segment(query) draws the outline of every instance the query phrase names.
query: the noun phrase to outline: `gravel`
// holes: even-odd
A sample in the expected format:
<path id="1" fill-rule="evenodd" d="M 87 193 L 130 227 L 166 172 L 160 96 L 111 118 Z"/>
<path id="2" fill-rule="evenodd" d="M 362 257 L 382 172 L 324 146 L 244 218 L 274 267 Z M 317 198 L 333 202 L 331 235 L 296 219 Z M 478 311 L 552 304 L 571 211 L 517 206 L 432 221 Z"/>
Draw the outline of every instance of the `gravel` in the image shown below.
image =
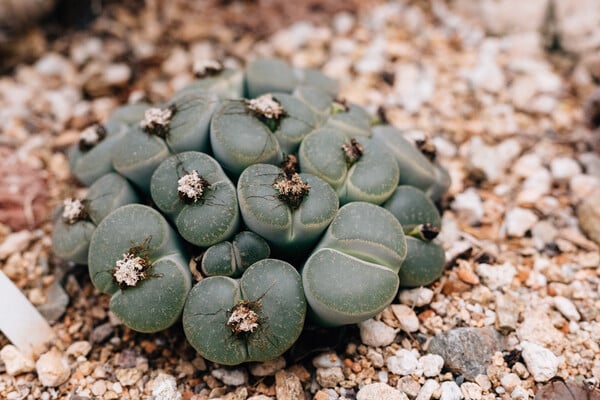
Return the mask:
<path id="1" fill-rule="evenodd" d="M 375 2 L 369 7 L 339 7 L 326 1 L 316 17 L 298 5 L 300 12 L 236 2 L 215 7 L 212 2 L 200 13 L 188 1 L 150 2 L 140 10 L 114 3 L 85 31 L 64 33 L 58 40 L 48 39 L 41 58 L 30 64 L 22 63 L 0 78 L 0 185 L 5 189 L 0 195 L 0 269 L 41 309 L 50 314 L 57 341 L 37 360 L 24 359 L 0 334 L 0 398 L 15 399 L 95 398 L 116 399 L 158 398 L 163 399 L 318 399 L 529 399 L 559 378 L 579 382 L 600 376 L 600 324 L 597 319 L 600 296 L 599 250 L 600 168 L 597 137 L 584 120 L 582 105 L 596 88 L 598 39 L 588 28 L 598 26 L 598 8 L 592 0 L 577 0 L 556 10 L 557 32 L 567 53 L 545 53 L 544 2 L 498 1 Z M 318 67 L 341 81 L 341 97 L 376 111 L 400 128 L 423 132 L 439 146 L 438 160 L 448 168 L 454 182 L 441 204 L 444 209 L 440 239 L 447 253 L 447 267 L 442 278 L 428 287 L 400 290 L 397 301 L 378 316 L 346 332 L 338 346 L 313 353 L 294 353 L 270 362 L 227 368 L 203 360 L 185 341 L 178 326 L 154 335 L 137 334 L 122 326 L 108 310 L 108 299 L 93 288 L 86 272 L 57 260 L 50 251 L 53 209 L 64 199 L 85 193 L 70 177 L 66 149 L 78 140 L 78 133 L 92 122 L 101 120 L 132 95 L 160 103 L 192 78 L 192 62 L 199 56 L 222 58 L 226 65 L 237 67 L 258 56 L 280 56 L 298 66 Z"/>

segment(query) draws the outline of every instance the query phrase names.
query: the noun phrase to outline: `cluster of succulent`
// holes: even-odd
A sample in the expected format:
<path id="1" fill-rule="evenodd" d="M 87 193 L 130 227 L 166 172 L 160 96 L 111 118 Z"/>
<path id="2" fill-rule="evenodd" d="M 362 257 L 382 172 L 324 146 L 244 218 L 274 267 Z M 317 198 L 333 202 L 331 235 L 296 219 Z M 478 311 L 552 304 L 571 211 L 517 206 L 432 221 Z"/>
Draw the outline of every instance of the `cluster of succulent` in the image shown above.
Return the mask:
<path id="1" fill-rule="evenodd" d="M 435 151 L 429 143 L 414 143 L 392 126 L 376 122 L 362 107 L 337 99 L 338 83 L 316 70 L 292 67 L 277 59 L 261 59 L 251 62 L 245 71 L 224 68 L 218 61 L 195 65 L 198 79 L 179 91 L 165 104 L 129 104 L 115 110 L 106 122 L 85 129 L 69 155 L 73 175 L 89 188 L 84 199 L 67 199 L 58 212 L 53 237 L 53 251 L 65 260 L 88 265 L 91 281 L 99 291 L 111 295 L 110 310 L 127 326 L 139 332 L 155 332 L 169 327 L 181 318 L 187 339 L 203 357 L 227 365 L 270 359 L 282 354 L 298 339 L 306 321 L 328 327 L 357 323 L 376 315 L 391 303 L 399 288 L 430 284 L 442 274 L 445 253 L 435 239 L 442 223 L 435 203 L 449 187 L 449 176 L 435 159 Z"/>

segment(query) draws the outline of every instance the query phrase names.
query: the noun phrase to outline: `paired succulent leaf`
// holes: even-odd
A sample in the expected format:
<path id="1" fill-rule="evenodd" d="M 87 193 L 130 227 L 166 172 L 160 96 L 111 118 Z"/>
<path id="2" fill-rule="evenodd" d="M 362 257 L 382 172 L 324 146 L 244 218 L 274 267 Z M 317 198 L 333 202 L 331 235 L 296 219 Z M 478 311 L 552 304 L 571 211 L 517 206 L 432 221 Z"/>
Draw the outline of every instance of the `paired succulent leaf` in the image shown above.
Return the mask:
<path id="1" fill-rule="evenodd" d="M 227 241 L 218 243 L 208 248 L 203 254 L 200 263 L 201 272 L 206 276 L 222 276 L 237 277 L 243 273 L 248 267 L 256 262 L 269 257 L 270 253 L 270 249 L 267 242 L 262 238 L 256 234 L 250 231 L 242 231 L 235 236 L 231 242 Z"/>
<path id="2" fill-rule="evenodd" d="M 282 354 L 296 341 L 302 330 L 306 313 L 306 305 L 300 276 L 293 266 L 283 261 L 272 259 L 265 259 L 255 263 L 247 269 L 239 280 L 221 276 L 215 276 L 204 279 L 193 287 L 188 297 L 183 314 L 183 323 L 184 331 L 189 342 L 204 358 L 224 365 L 235 365 L 244 362 L 269 360 Z"/>
<path id="3" fill-rule="evenodd" d="M 211 157 L 203 153 L 190 151 L 177 154 L 169 157 L 160 164 L 152 176 L 150 188 L 152 198 L 159 209 L 173 221 L 178 231 L 185 240 L 197 246 L 207 247 L 228 239 L 238 231 L 240 219 L 235 187 L 220 166 L 218 162 Z"/>

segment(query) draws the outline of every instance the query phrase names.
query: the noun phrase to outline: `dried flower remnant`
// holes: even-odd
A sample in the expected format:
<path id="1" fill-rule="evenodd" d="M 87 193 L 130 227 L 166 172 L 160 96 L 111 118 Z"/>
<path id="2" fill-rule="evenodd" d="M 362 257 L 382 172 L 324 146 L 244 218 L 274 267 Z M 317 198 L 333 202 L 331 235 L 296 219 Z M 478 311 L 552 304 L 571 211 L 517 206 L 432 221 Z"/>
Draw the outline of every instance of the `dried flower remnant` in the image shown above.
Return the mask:
<path id="1" fill-rule="evenodd" d="M 436 157 L 437 154 L 435 145 L 427 138 L 423 138 L 425 139 L 420 139 L 415 141 L 415 143 L 417 147 L 425 157 L 427 157 L 431 162 L 435 161 Z"/>
<path id="2" fill-rule="evenodd" d="M 308 195 L 311 188 L 308 184 L 304 182 L 298 173 L 293 173 L 290 177 L 283 174 L 278 177 L 273 184 L 273 187 L 278 191 L 278 198 L 286 203 L 293 209 L 297 209 L 306 195 Z"/>
<path id="3" fill-rule="evenodd" d="M 79 149 L 82 151 L 87 151 L 95 147 L 99 143 L 106 137 L 107 133 L 105 129 L 102 125 L 98 124 L 93 124 L 85 129 L 80 133 L 79 142 Z"/>
<path id="4" fill-rule="evenodd" d="M 426 241 L 430 241 L 434 239 L 438 236 L 440 232 L 440 228 L 433 225 L 429 223 L 424 223 L 426 224 L 421 224 L 414 227 L 408 234 L 410 236 L 416 237 Z"/>
<path id="5" fill-rule="evenodd" d="M 354 137 L 348 142 L 343 144 L 342 147 L 347 163 L 352 165 L 360 159 L 364 153 L 365 149 Z"/>
<path id="6" fill-rule="evenodd" d="M 259 315 L 251 308 L 255 308 L 259 305 L 253 302 L 242 301 L 233 308 L 230 316 L 226 324 L 229 328 L 230 327 L 235 335 L 245 334 L 254 332 L 259 327 Z"/>
<path id="7" fill-rule="evenodd" d="M 286 176 L 286 178 L 290 179 L 292 175 L 298 172 L 298 161 L 296 156 L 289 154 L 291 155 L 286 155 L 280 166 L 284 175 Z"/>
<path id="8" fill-rule="evenodd" d="M 140 126 L 146 133 L 158 136 L 162 138 L 166 138 L 169 132 L 169 124 L 175 112 L 175 106 L 170 106 L 163 109 L 155 107 L 146 110 L 143 119 L 140 123 Z"/>
<path id="9" fill-rule="evenodd" d="M 64 200 L 63 204 L 63 208 L 62 217 L 63 221 L 68 224 L 72 224 L 87 217 L 87 212 L 85 206 L 84 201 L 77 199 L 69 199 Z"/>
<path id="10" fill-rule="evenodd" d="M 147 262 L 144 258 L 127 253 L 123 254 L 123 258 L 117 261 L 113 273 L 114 278 L 120 287 L 129 287 L 136 286 L 139 281 L 143 278 L 145 269 L 148 267 Z"/>
<path id="11" fill-rule="evenodd" d="M 206 59 L 201 59 L 203 60 L 198 60 L 193 63 L 193 72 L 196 78 L 200 79 L 216 75 L 222 71 L 223 71 L 224 67 L 222 63 L 216 60 Z"/>
<path id="12" fill-rule="evenodd" d="M 335 99 L 332 104 L 331 113 L 333 115 L 349 111 L 349 107 L 346 99 Z"/>
<path id="13" fill-rule="evenodd" d="M 182 200 L 194 203 L 198 202 L 204 195 L 206 190 L 210 185 L 202 176 L 201 177 L 195 169 L 182 177 L 178 181 L 178 192 L 179 196 Z"/>
<path id="14" fill-rule="evenodd" d="M 261 96 L 254 99 L 246 100 L 246 107 L 251 111 L 267 119 L 276 120 L 283 116 L 285 112 L 283 108 L 279 102 L 270 94 L 266 94 Z"/>

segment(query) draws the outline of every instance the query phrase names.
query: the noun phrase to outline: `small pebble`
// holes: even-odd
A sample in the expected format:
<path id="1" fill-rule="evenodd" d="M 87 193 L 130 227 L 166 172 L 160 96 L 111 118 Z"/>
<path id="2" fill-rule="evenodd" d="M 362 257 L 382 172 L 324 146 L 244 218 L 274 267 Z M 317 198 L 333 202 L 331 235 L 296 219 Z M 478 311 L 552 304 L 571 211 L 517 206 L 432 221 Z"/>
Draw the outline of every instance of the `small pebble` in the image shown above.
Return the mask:
<path id="1" fill-rule="evenodd" d="M 421 388 L 421 386 L 417 380 L 411 376 L 405 376 L 398 379 L 397 383 L 396 388 L 407 395 L 409 398 L 414 399 L 418 394 Z"/>
<path id="2" fill-rule="evenodd" d="M 168 374 L 160 373 L 154 380 L 152 388 L 152 394 L 155 399 L 168 400 L 181 400 L 182 396 L 179 392 L 177 388 L 177 384 L 176 379 L 172 376 Z"/>
<path id="3" fill-rule="evenodd" d="M 440 387 L 440 385 L 436 380 L 432 379 L 427 379 L 421 388 L 415 400 L 430 400 L 434 394 Z"/>
<path id="4" fill-rule="evenodd" d="M 248 380 L 248 376 L 245 370 L 237 369 L 232 369 L 218 368 L 211 371 L 211 375 L 220 380 L 226 385 L 235 386 L 240 386 L 246 384 Z"/>
<path id="5" fill-rule="evenodd" d="M 533 211 L 518 207 L 506 213 L 503 225 L 507 235 L 510 237 L 523 237 L 527 231 L 533 227 L 538 220 L 537 215 Z"/>
<path id="6" fill-rule="evenodd" d="M 405 304 L 411 307 L 422 307 L 431 303 L 435 292 L 429 288 L 422 287 L 418 288 L 405 290 L 401 290 L 399 294 L 399 301 L 403 304 Z"/>
<path id="7" fill-rule="evenodd" d="M 286 362 L 284 357 L 280 356 L 271 360 L 259 363 L 251 364 L 249 368 L 250 373 L 254 376 L 262 377 L 267 376 L 273 376 L 277 371 L 285 368 Z"/>
<path id="8" fill-rule="evenodd" d="M 482 400 L 482 388 L 478 384 L 471 382 L 465 382 L 459 387 L 463 395 L 465 400 Z"/>
<path id="9" fill-rule="evenodd" d="M 407 332 L 416 332 L 419 328 L 419 321 L 417 316 L 413 309 L 403 304 L 392 304 L 391 307 L 393 313 L 399 322 L 401 329 Z"/>
<path id="10" fill-rule="evenodd" d="M 373 383 L 363 386 L 358 392 L 356 398 L 358 400 L 408 400 L 408 397 L 403 393 L 395 389 L 384 383 Z"/>
<path id="11" fill-rule="evenodd" d="M 377 321 L 373 319 L 369 319 L 359 323 L 359 329 L 362 343 L 366 345 L 377 347 L 386 346 L 392 343 L 396 339 L 397 330 L 380 321 Z"/>
<path id="12" fill-rule="evenodd" d="M 510 394 L 511 396 L 511 400 L 529 400 L 530 398 L 528 391 L 521 386 L 517 386 Z"/>
<path id="13" fill-rule="evenodd" d="M 107 389 L 105 380 L 98 380 L 93 383 L 91 390 L 94 395 L 99 396 L 103 396 Z"/>
<path id="14" fill-rule="evenodd" d="M 384 359 L 383 355 L 372 348 L 369 348 L 367 352 L 367 358 L 375 368 L 381 368 L 384 364 Z"/>
<path id="15" fill-rule="evenodd" d="M 570 178 L 582 172 L 581 166 L 576 161 L 571 158 L 565 157 L 557 157 L 552 160 L 550 164 L 550 168 L 553 178 L 557 180 L 565 180 Z"/>
<path id="16" fill-rule="evenodd" d="M 561 296 L 556 296 L 552 299 L 554 300 L 554 305 L 559 312 L 566 318 L 571 321 L 580 321 L 581 317 L 576 307 L 572 301 L 565 297 Z"/>
<path id="17" fill-rule="evenodd" d="M 444 360 L 440 355 L 434 354 L 427 354 L 419 358 L 419 363 L 420 367 L 423 371 L 423 375 L 426 377 L 434 377 L 440 374 L 444 364 Z"/>
<path id="18" fill-rule="evenodd" d="M 122 386 L 131 386 L 135 384 L 138 380 L 142 378 L 142 371 L 136 368 L 120 368 L 115 371 L 115 375 L 117 379 Z"/>
<path id="19" fill-rule="evenodd" d="M 43 386 L 54 387 L 58 386 L 67 381 L 71 373 L 70 367 L 66 358 L 58 349 L 52 349 L 52 350 L 40 356 L 40 357 L 36 363 L 36 369 L 39 379 Z"/>
<path id="20" fill-rule="evenodd" d="M 556 375 L 560 361 L 551 351 L 539 345 L 532 342 L 523 341 L 521 342 L 522 352 L 522 356 L 529 371 L 536 382 L 545 382 L 556 376 Z"/>
<path id="21" fill-rule="evenodd" d="M 521 381 L 521 380 L 517 374 L 513 373 L 508 373 L 501 378 L 500 382 L 506 391 L 507 392 L 511 392 L 516 386 L 520 385 Z"/>
<path id="22" fill-rule="evenodd" d="M 386 365 L 389 371 L 395 374 L 403 376 L 405 375 L 416 374 L 419 370 L 420 365 L 416 355 L 413 351 L 408 350 L 404 349 L 401 349 L 396 352 L 396 355 L 388 357 L 386 360 Z"/>
<path id="23" fill-rule="evenodd" d="M 483 202 L 475 189 L 469 188 L 463 192 L 456 195 L 451 205 L 452 210 L 456 212 L 458 218 L 472 225 L 478 224 L 481 220 L 484 214 Z"/>
<path id="24" fill-rule="evenodd" d="M 345 379 L 343 372 L 341 367 L 331 367 L 329 368 L 317 368 L 316 373 L 316 379 L 319 384 L 323 387 L 328 388 L 332 388 L 337 386 L 341 382 Z"/>
<path id="25" fill-rule="evenodd" d="M 4 346 L 0 352 L 0 360 L 3 362 L 6 369 L 6 373 L 11 376 L 16 376 L 24 373 L 33 371 L 35 368 L 35 364 L 33 360 L 27 357 L 16 347 L 9 344 Z"/>
<path id="26" fill-rule="evenodd" d="M 342 367 L 343 363 L 341 359 L 337 356 L 337 354 L 333 352 L 325 352 L 327 353 L 322 353 L 314 358 L 313 357 L 312 363 L 314 367 L 319 368 Z"/>
<path id="27" fill-rule="evenodd" d="M 85 356 L 90 352 L 92 347 L 90 343 L 87 341 L 76 341 L 69 346 L 66 351 L 66 354 L 72 356 L 76 358 L 80 356 Z"/>
<path id="28" fill-rule="evenodd" d="M 441 393 L 440 400 L 461 400 L 463 396 L 461 391 L 458 385 L 453 381 L 446 381 L 441 383 Z"/>
<path id="29" fill-rule="evenodd" d="M 490 289 L 494 290 L 509 287 L 517 271 L 515 267 L 508 262 L 500 265 L 492 265 L 484 263 L 479 264 L 476 269 L 477 274 L 479 275 L 485 285 Z"/>
<path id="30" fill-rule="evenodd" d="M 33 237 L 32 231 L 23 230 L 18 232 L 9 234 L 0 245 L 0 260 L 6 259 L 9 255 L 23 251 L 28 246 Z"/>

